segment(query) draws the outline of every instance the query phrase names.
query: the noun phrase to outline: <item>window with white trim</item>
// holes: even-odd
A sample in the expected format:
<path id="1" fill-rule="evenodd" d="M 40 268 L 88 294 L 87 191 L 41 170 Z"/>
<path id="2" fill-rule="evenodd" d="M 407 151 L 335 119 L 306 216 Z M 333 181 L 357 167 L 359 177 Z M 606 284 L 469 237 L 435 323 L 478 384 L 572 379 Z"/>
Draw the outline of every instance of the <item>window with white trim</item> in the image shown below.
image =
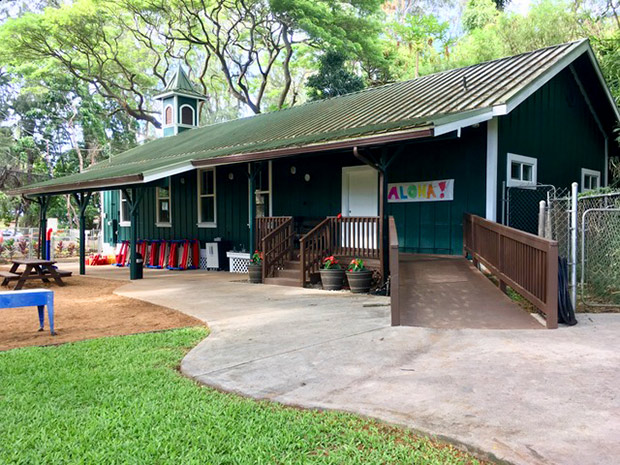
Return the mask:
<path id="1" fill-rule="evenodd" d="M 171 181 L 169 177 L 167 186 L 156 187 L 156 226 L 161 227 L 171 227 L 171 188 L 170 190 Z"/>
<path id="2" fill-rule="evenodd" d="M 195 124 L 195 119 L 194 108 L 189 105 L 185 105 L 181 106 L 181 124 L 185 125 L 194 126 Z"/>
<path id="3" fill-rule="evenodd" d="M 259 171 L 256 176 L 255 181 L 255 196 L 256 212 L 255 210 L 256 217 L 262 217 L 271 216 L 272 167 L 271 160 L 270 162 L 261 164 Z"/>
<path id="4" fill-rule="evenodd" d="M 216 175 L 215 168 L 208 168 L 206 169 L 198 170 L 198 227 L 216 227 L 217 223 L 216 192 Z"/>
<path id="5" fill-rule="evenodd" d="M 120 226 L 127 227 L 131 226 L 130 215 L 130 209 L 128 200 L 125 196 L 122 190 L 119 190 L 119 202 L 120 206 L 119 211 L 120 212 L 119 217 L 120 221 L 119 222 Z"/>
<path id="6" fill-rule="evenodd" d="M 507 186 L 511 187 L 518 186 L 535 186 L 537 183 L 537 159 L 511 153 L 507 153 Z"/>
<path id="7" fill-rule="evenodd" d="M 595 190 L 601 187 L 601 172 L 596 170 L 586 169 L 588 168 L 581 168 L 581 187 L 582 191 Z"/>

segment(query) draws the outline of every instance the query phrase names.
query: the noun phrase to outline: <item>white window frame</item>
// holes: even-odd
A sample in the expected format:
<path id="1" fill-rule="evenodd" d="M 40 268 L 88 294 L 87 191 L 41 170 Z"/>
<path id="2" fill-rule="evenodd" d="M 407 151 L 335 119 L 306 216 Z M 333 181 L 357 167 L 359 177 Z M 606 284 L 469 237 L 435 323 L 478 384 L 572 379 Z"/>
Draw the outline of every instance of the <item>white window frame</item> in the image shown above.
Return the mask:
<path id="1" fill-rule="evenodd" d="M 179 126 L 186 127 L 192 127 L 196 126 L 196 113 L 194 109 L 191 105 L 187 104 L 184 104 L 180 107 L 179 112 Z M 192 121 L 191 125 L 190 125 L 183 123 L 183 108 L 184 108 L 187 107 L 191 109 L 192 113 Z"/>
<path id="2" fill-rule="evenodd" d="M 128 200 L 126 199 L 122 190 L 119 190 L 119 226 L 124 227 L 130 227 L 131 223 L 130 219 L 124 218 L 123 211 L 123 202 L 127 202 Z"/>
<path id="3" fill-rule="evenodd" d="M 597 189 L 601 187 L 601 172 L 596 170 L 586 169 L 588 168 L 581 168 L 581 188 L 582 192 L 584 192 Z M 597 180 L 597 187 L 593 188 L 586 188 L 585 181 L 586 176 L 595 177 Z"/>
<path id="4" fill-rule="evenodd" d="M 174 106 L 171 104 L 167 104 L 164 108 L 164 112 L 163 116 L 164 122 L 163 120 L 164 126 L 165 127 L 173 127 L 175 124 L 175 117 Z M 167 123 L 166 121 L 166 117 L 167 109 L 170 108 L 171 110 L 172 119 L 171 123 Z"/>
<path id="5" fill-rule="evenodd" d="M 216 167 L 211 167 L 197 170 L 197 213 L 198 221 L 197 226 L 200 228 L 217 228 L 217 184 Z M 214 204 L 214 222 L 203 222 L 201 216 L 202 209 L 201 206 L 202 198 L 207 197 L 212 197 Z M 213 194 L 201 194 L 201 174 L 206 171 L 211 171 L 213 174 Z"/>
<path id="6" fill-rule="evenodd" d="M 155 188 L 156 196 L 156 227 L 168 228 L 172 226 L 171 221 L 172 223 L 172 190 L 171 188 L 172 184 L 170 176 L 168 179 L 168 197 L 163 199 L 168 199 L 169 215 L 169 222 L 164 222 L 160 220 L 160 214 L 159 201 L 163 198 L 160 198 L 160 188 L 159 186 Z"/>
<path id="7" fill-rule="evenodd" d="M 537 169 L 538 159 L 512 153 L 507 153 L 506 174 L 506 185 L 509 187 L 537 186 Z M 520 180 L 516 180 L 512 178 L 512 167 L 513 161 L 522 165 L 528 165 L 532 167 L 532 179 L 528 181 Z"/>

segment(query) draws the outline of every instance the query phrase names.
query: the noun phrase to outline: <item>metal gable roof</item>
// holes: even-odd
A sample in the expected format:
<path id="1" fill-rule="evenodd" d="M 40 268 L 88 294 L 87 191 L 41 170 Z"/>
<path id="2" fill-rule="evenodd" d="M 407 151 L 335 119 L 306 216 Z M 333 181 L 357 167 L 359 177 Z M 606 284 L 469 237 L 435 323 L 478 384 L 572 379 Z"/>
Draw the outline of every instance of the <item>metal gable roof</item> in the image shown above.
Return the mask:
<path id="1" fill-rule="evenodd" d="M 64 192 L 75 189 L 111 187 L 119 184 L 119 179 L 131 179 L 132 183 L 142 183 L 207 164 L 223 164 L 284 154 L 301 153 L 340 147 L 443 134 L 452 130 L 489 119 L 496 115 L 507 113 L 579 56 L 591 50 L 587 41 L 582 40 L 483 63 L 424 76 L 413 80 L 384 85 L 329 99 L 304 104 L 286 109 L 189 130 L 178 135 L 157 139 L 99 163 L 83 173 L 38 183 L 21 189 L 22 193 Z"/>

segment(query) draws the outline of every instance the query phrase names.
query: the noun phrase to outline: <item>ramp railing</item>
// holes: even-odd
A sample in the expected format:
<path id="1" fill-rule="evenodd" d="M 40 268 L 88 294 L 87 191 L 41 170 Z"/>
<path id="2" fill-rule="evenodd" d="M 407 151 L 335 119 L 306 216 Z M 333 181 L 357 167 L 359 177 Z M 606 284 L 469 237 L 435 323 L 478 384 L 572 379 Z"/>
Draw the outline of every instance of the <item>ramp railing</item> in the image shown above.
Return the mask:
<path id="1" fill-rule="evenodd" d="M 500 288 L 505 291 L 507 285 L 526 299 L 545 315 L 547 328 L 551 329 L 558 328 L 558 242 L 546 239 L 490 221 L 475 215 L 465 214 L 463 222 L 464 254 L 471 256 L 475 264 L 481 263 L 498 279 Z"/>

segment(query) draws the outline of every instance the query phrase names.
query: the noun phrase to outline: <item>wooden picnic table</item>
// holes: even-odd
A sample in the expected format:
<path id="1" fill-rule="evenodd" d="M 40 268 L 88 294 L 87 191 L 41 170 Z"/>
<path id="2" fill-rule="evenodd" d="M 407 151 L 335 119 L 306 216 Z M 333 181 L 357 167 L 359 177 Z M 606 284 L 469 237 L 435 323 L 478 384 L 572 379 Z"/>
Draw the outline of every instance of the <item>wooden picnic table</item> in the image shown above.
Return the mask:
<path id="1" fill-rule="evenodd" d="M 17 259 L 12 261 L 13 264 L 9 271 L 0 271 L 0 275 L 3 279 L 1 286 L 7 286 L 10 281 L 17 281 L 14 290 L 20 290 L 26 281 L 32 279 L 39 279 L 44 282 L 48 283 L 52 278 L 60 287 L 66 284 L 62 281 L 62 277 L 69 277 L 72 273 L 68 271 L 59 271 L 54 265 L 57 261 L 36 259 Z M 25 267 L 21 272 L 18 270 L 21 265 Z"/>

